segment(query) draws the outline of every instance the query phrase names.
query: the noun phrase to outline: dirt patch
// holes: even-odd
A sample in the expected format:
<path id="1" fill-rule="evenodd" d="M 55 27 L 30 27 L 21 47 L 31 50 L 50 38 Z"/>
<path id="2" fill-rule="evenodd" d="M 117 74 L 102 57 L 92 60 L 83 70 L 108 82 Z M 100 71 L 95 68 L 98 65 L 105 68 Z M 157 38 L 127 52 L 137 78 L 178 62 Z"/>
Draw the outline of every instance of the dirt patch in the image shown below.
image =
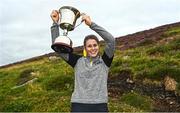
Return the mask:
<path id="1" fill-rule="evenodd" d="M 165 91 L 163 84 L 161 85 L 143 84 L 143 82 L 141 81 L 133 81 L 130 72 L 122 72 L 122 73 L 112 76 L 109 77 L 108 82 L 108 86 L 109 96 L 113 98 L 117 98 L 121 97 L 124 93 L 127 93 L 133 91 L 140 93 L 138 94 L 149 96 L 153 101 L 153 111 L 158 112 L 180 112 L 180 96 L 174 92 L 170 91 Z M 130 80 L 131 82 L 128 81 Z"/>

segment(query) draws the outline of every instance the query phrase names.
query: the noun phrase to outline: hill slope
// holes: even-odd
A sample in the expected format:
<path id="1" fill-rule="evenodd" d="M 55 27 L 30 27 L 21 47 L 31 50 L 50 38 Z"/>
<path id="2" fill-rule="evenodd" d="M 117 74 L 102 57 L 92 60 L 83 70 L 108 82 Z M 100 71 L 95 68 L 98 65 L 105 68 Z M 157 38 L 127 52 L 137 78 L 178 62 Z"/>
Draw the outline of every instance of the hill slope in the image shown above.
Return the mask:
<path id="1" fill-rule="evenodd" d="M 148 41 L 153 42 L 151 41 L 155 42 L 159 40 L 163 37 L 165 31 L 169 30 L 167 29 L 175 28 L 180 26 L 180 22 L 176 22 L 176 23 L 169 24 L 161 26 L 147 30 L 141 31 L 133 34 L 125 35 L 127 36 L 117 37 L 116 40 L 116 49 L 119 50 L 126 50 L 126 49 L 135 47 L 140 43 L 147 43 Z M 31 61 L 40 59 L 44 57 L 48 57 L 56 55 L 54 52 L 52 53 L 50 53 L 43 55 L 35 57 L 21 61 L 9 64 L 2 66 L 0 66 L 0 68 L 8 67 L 13 65 L 20 64 L 24 62 L 31 62 Z M 83 46 L 77 46 L 79 47 L 74 47 L 74 51 L 77 53 L 81 53 L 83 48 Z M 172 34 L 174 33 L 177 34 L 175 33 L 179 31 L 172 31 L 171 35 Z M 102 41 L 101 43 L 103 43 Z"/>
<path id="2" fill-rule="evenodd" d="M 180 78 L 180 22 L 171 24 L 140 32 L 122 37 L 117 38 L 117 48 L 113 62 L 110 70 L 108 82 L 109 96 L 109 101 L 108 105 L 110 111 L 129 112 L 136 112 L 145 111 L 149 112 L 154 111 L 180 111 L 180 84 L 179 86 Z M 64 111 L 68 112 L 70 109 L 70 97 L 73 90 L 73 84 L 74 80 L 73 73 L 73 69 L 53 53 L 52 53 L 9 65 L 3 66 L 0 69 L 0 111 L 5 112 L 17 111 L 48 112 L 55 112 Z M 177 82 L 175 91 L 165 91 L 164 78 L 168 76 Z M 82 51 L 82 47 L 77 47 L 74 51 L 78 53 Z M 102 47 L 104 45 L 102 41 Z"/>

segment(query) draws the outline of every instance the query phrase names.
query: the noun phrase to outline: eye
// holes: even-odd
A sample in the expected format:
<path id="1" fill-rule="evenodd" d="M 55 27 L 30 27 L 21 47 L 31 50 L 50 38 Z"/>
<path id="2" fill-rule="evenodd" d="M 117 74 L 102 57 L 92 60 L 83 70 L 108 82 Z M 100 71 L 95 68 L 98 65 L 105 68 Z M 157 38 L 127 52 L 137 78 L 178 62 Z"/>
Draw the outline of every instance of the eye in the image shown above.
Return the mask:
<path id="1" fill-rule="evenodd" d="M 89 48 L 90 48 L 93 46 L 91 45 L 86 46 Z"/>
<path id="2" fill-rule="evenodd" d="M 99 45 L 96 44 L 92 44 L 94 45 L 89 45 L 86 47 L 92 48 L 93 47 L 97 47 Z"/>
<path id="3" fill-rule="evenodd" d="M 98 45 L 97 44 L 93 44 L 93 47 L 97 47 Z"/>

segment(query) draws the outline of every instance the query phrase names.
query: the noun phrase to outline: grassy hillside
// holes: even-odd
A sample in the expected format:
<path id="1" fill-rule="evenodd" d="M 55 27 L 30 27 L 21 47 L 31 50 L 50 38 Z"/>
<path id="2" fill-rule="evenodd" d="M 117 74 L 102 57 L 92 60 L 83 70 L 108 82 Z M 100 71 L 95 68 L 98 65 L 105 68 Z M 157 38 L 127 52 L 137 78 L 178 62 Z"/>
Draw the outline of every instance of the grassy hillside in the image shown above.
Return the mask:
<path id="1" fill-rule="evenodd" d="M 60 58 L 52 57 L 44 57 L 44 58 L 27 63 L 23 63 L 0 69 L 0 111 L 3 112 L 19 112 L 17 111 L 26 112 L 66 112 L 70 111 L 70 100 L 71 94 L 73 90 L 74 75 L 73 69 L 68 65 Z M 138 81 L 142 81 L 142 84 L 161 85 L 163 78 L 167 75 L 173 78 L 177 81 L 177 88 L 176 92 L 180 94 L 180 42 L 180 27 L 176 27 L 174 28 L 168 29 L 164 32 L 159 41 L 145 40 L 138 44 L 136 48 L 134 48 L 123 51 L 116 50 L 114 59 L 110 70 L 109 77 L 110 79 L 121 75 L 122 76 L 124 72 L 129 73 L 129 74 L 134 82 Z M 128 112 L 153 111 L 155 106 L 153 105 L 154 101 L 151 96 L 143 94 L 137 90 L 131 90 L 130 92 L 126 92 L 115 96 L 110 96 L 108 105 L 111 112 L 120 112 L 124 111 Z"/>

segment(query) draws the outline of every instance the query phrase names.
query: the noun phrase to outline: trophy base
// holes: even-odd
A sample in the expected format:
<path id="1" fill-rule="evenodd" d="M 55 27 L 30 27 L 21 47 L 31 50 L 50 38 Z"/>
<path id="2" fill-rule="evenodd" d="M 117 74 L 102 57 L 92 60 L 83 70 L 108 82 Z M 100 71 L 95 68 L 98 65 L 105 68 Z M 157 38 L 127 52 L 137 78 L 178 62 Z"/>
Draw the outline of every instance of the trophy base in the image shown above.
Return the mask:
<path id="1" fill-rule="evenodd" d="M 73 48 L 66 44 L 62 43 L 55 43 L 51 45 L 51 47 L 55 52 L 66 53 L 72 53 L 73 52 Z"/>
<path id="2" fill-rule="evenodd" d="M 62 35 L 64 36 L 61 36 L 57 37 L 51 47 L 55 52 L 66 53 L 72 53 L 73 51 L 72 46 L 72 42 L 70 38 L 69 37 Z"/>

